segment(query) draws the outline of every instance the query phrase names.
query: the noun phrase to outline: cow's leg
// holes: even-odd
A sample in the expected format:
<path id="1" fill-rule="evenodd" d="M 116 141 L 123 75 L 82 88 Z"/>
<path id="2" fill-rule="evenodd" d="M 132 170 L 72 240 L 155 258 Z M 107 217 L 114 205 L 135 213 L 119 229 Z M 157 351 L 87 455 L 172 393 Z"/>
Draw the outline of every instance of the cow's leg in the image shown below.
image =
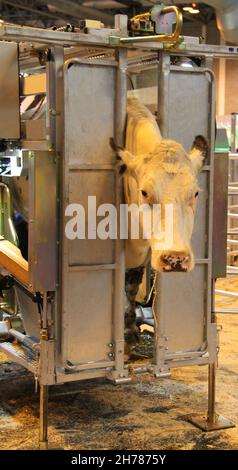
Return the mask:
<path id="1" fill-rule="evenodd" d="M 136 325 L 136 314 L 135 310 L 136 304 L 136 296 L 139 289 L 139 286 L 142 281 L 144 269 L 144 267 L 140 267 L 138 268 L 129 269 L 126 271 L 125 282 L 126 299 L 125 320 L 125 339 L 127 343 L 136 343 L 138 340 L 138 329 Z"/>

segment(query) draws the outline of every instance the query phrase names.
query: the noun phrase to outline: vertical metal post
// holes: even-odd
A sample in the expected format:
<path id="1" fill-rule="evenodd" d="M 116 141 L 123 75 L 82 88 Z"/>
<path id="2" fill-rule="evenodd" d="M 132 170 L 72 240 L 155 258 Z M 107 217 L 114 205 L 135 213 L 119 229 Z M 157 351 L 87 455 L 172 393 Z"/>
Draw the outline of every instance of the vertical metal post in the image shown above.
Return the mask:
<path id="1" fill-rule="evenodd" d="M 165 315 L 161 315 L 160 304 L 160 298 L 159 289 L 164 287 L 161 286 L 162 280 L 162 276 L 158 274 L 156 278 L 155 285 L 155 290 L 154 295 L 155 295 L 153 307 L 154 321 L 155 325 L 154 348 L 154 359 L 153 372 L 156 377 L 166 377 L 170 375 L 169 369 L 165 363 L 165 354 L 167 347 L 166 345 L 167 339 L 165 335 Z"/>
<path id="2" fill-rule="evenodd" d="M 207 420 L 208 424 L 213 425 L 214 425 L 216 421 L 215 405 L 215 401 L 216 381 L 216 363 L 211 363 L 213 364 L 209 364 L 208 369 L 208 409 Z"/>
<path id="3" fill-rule="evenodd" d="M 169 137 L 169 85 L 170 63 L 170 55 L 163 52 L 159 52 L 159 62 L 158 85 L 158 123 L 161 133 L 164 139 Z"/>
<path id="4" fill-rule="evenodd" d="M 39 444 L 39 448 L 40 450 L 44 450 L 48 449 L 48 385 L 45 385 L 41 384 L 40 387 L 40 429 Z"/>
<path id="5" fill-rule="evenodd" d="M 116 382 L 123 382 L 128 380 L 128 372 L 124 367 L 124 309 L 125 275 L 125 246 L 124 241 L 120 239 L 120 220 L 118 220 L 117 228 L 118 232 L 115 242 L 115 259 L 116 267 L 114 277 L 114 293 L 113 316 L 113 333 L 114 343 L 115 369 L 111 374 L 112 379 Z M 127 49 L 122 48 L 118 48 L 115 53 L 117 62 L 116 77 L 115 103 L 114 114 L 114 134 L 116 145 L 124 146 L 124 133 L 126 114 L 127 92 Z M 116 203 L 118 218 L 120 213 L 120 205 L 124 200 L 123 192 L 122 181 L 117 172 L 115 176 L 116 196 Z M 125 32 L 127 28 L 127 23 L 125 15 L 116 15 L 116 27 Z"/>
<path id="6" fill-rule="evenodd" d="M 123 240 L 120 239 L 119 223 L 118 226 L 118 235 L 115 241 L 115 258 L 116 266 L 114 278 L 114 313 L 113 317 L 114 335 L 115 370 L 112 374 L 114 381 L 124 381 L 128 374 L 124 367 L 124 306 L 125 272 L 125 248 Z M 126 113 L 127 87 L 127 78 L 126 74 L 127 66 L 127 50 L 122 48 L 116 51 L 117 66 L 116 87 L 115 118 L 115 141 L 117 145 L 124 145 L 123 137 Z M 117 173 L 115 177 L 116 191 L 116 204 L 118 216 L 120 213 L 120 205 L 123 201 L 123 194 L 122 181 Z"/>
<path id="7" fill-rule="evenodd" d="M 232 113 L 231 116 L 231 152 L 235 153 L 237 149 L 236 136 L 237 117 L 237 115 L 236 113 Z"/>

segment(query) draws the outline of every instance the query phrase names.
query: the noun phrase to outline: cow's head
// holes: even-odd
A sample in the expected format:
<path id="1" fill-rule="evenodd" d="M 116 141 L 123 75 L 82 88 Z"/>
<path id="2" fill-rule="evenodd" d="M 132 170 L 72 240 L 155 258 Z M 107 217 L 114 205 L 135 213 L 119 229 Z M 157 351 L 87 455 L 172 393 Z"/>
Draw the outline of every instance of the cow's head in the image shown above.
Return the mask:
<path id="1" fill-rule="evenodd" d="M 163 140 L 155 146 L 154 151 L 144 156 L 135 156 L 125 150 L 119 150 L 119 156 L 125 176 L 133 177 L 137 184 L 138 200 L 138 205 L 148 204 L 153 212 L 153 204 L 160 204 L 161 208 L 161 220 L 163 225 L 163 219 L 165 211 L 165 205 L 169 203 L 173 214 L 173 232 L 172 243 L 168 249 L 158 248 L 158 242 L 153 233 L 148 241 L 151 249 L 151 259 L 152 267 L 157 271 L 191 271 L 194 266 L 194 257 L 191 245 L 191 238 L 193 230 L 195 213 L 199 192 L 199 188 L 197 178 L 202 166 L 203 160 L 207 152 L 207 143 L 204 137 L 198 135 L 194 141 L 191 152 L 187 153 L 181 145 L 174 141 L 170 140 Z"/>

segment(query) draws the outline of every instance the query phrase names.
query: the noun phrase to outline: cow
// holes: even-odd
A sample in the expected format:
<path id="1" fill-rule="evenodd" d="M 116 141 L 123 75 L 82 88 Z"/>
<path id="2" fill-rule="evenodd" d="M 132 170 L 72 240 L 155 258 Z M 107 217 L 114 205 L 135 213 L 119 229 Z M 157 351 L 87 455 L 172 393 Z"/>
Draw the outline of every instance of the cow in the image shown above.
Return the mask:
<path id="1" fill-rule="evenodd" d="M 172 272 L 177 271 L 190 272 L 194 267 L 194 257 L 191 245 L 191 239 L 199 189 L 197 178 L 207 152 L 208 146 L 205 138 L 199 135 L 195 137 L 191 150 L 188 154 L 181 144 L 172 140 L 163 140 L 155 118 L 149 110 L 133 97 L 128 99 L 127 108 L 126 140 L 124 149 L 117 148 L 120 170 L 123 174 L 125 200 L 128 205 L 135 204 L 139 206 L 146 204 L 153 210 L 154 204 L 160 204 L 162 214 L 166 204 L 172 205 L 173 217 L 173 237 L 172 246 L 168 249 L 158 249 L 157 241 L 152 231 L 150 239 L 141 238 L 134 239 L 129 235 L 126 245 L 126 283 L 127 305 L 125 315 L 126 338 L 128 342 L 134 342 L 137 338 L 137 333 L 135 309 L 135 300 L 143 275 L 144 268 L 150 260 L 154 272 Z M 140 224 L 144 222 L 140 216 Z M 133 218 L 133 212 L 129 216 Z"/>

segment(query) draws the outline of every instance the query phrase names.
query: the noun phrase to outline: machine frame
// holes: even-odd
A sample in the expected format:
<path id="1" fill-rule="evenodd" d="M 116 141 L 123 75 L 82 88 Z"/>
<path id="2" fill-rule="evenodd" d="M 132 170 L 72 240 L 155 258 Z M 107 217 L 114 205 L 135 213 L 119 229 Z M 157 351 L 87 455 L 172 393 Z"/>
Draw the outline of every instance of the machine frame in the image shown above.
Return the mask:
<path id="1" fill-rule="evenodd" d="M 100 67 L 104 70 L 113 70 L 114 115 L 113 119 L 114 137 L 117 145 L 123 145 L 126 114 L 127 80 L 127 69 L 131 67 L 147 67 L 148 63 L 159 68 L 159 93 L 161 116 L 159 122 L 164 138 L 168 132 L 168 111 L 169 73 L 183 73 L 180 67 L 170 67 L 171 56 L 188 57 L 198 56 L 202 58 L 202 68 L 188 71 L 192 76 L 201 73 L 209 77 L 210 105 L 207 131 L 210 145 L 210 158 L 203 170 L 208 176 L 208 201 L 205 224 L 208 228 L 208 253 L 196 263 L 206 267 L 206 280 L 204 312 L 206 323 L 206 349 L 194 351 L 186 350 L 186 337 L 184 350 L 168 352 L 166 331 L 163 330 L 168 312 L 157 297 L 156 310 L 161 328 L 156 337 L 154 361 L 140 367 L 159 377 L 167 376 L 171 367 L 199 364 L 209 366 L 209 401 L 208 414 L 205 418 L 205 427 L 209 430 L 222 427 L 220 418 L 215 414 L 215 376 L 218 347 L 218 337 L 213 305 L 213 267 L 216 262 L 216 275 L 224 275 L 223 260 L 212 259 L 212 246 L 214 242 L 213 211 L 214 170 L 213 163 L 215 108 L 214 78 L 210 69 L 213 58 L 223 57 L 238 58 L 237 48 L 200 44 L 190 38 L 184 38 L 179 45 L 149 39 L 128 37 L 126 15 L 117 15 L 114 30 L 89 30 L 87 34 L 44 30 L 4 24 L 0 25 L 0 38 L 4 41 L 12 41 L 19 44 L 19 61 L 23 94 L 27 95 L 30 77 L 24 75 L 35 71 L 31 77 L 34 94 L 46 92 L 47 107 L 44 139 L 36 139 L 37 131 L 28 126 L 19 144 L 28 153 L 30 190 L 29 223 L 29 281 L 24 283 L 11 268 L 8 273 L 14 277 L 17 295 L 21 297 L 21 304 L 25 306 L 25 314 L 29 326 L 29 310 L 39 322 L 39 337 L 22 334 L 11 326 L 8 333 L 21 344 L 20 348 L 8 340 L 1 342 L 0 347 L 11 359 L 31 371 L 40 385 L 40 448 L 47 448 L 47 408 L 48 385 L 98 377 L 106 377 L 119 384 L 130 380 L 124 361 L 124 282 L 125 266 L 123 241 L 118 239 L 113 245 L 114 257 L 110 263 L 82 264 L 69 261 L 69 248 L 65 240 L 64 229 L 65 224 L 64 209 L 69 200 L 71 174 L 81 174 L 86 171 L 113 173 L 115 180 L 115 198 L 117 207 L 123 199 L 122 185 L 113 163 L 90 164 L 90 168 L 85 164 L 72 162 L 67 154 L 67 128 L 65 119 L 68 72 L 76 67 Z M 76 273 L 82 271 L 88 275 L 93 271 L 104 273 L 111 269 L 113 282 L 109 287 L 112 304 L 110 316 L 111 326 L 111 339 L 108 343 L 108 357 L 73 364 L 61 357 L 64 350 L 64 337 L 73 314 L 67 297 L 73 273 L 77 283 Z M 167 284 L 161 279 L 158 287 L 163 299 L 167 297 Z M 45 73 L 43 81 L 37 82 L 39 71 Z M 38 303 L 32 303 L 38 293 Z M 46 275 L 45 271 L 50 259 L 50 265 Z M 98 306 L 95 293 L 95 311 Z M 225 188 L 226 182 L 224 178 L 221 182 Z M 44 201 L 38 199 L 41 192 Z M 96 318 L 93 311 L 91 321 Z M 226 427 L 232 423 L 225 422 Z"/>

